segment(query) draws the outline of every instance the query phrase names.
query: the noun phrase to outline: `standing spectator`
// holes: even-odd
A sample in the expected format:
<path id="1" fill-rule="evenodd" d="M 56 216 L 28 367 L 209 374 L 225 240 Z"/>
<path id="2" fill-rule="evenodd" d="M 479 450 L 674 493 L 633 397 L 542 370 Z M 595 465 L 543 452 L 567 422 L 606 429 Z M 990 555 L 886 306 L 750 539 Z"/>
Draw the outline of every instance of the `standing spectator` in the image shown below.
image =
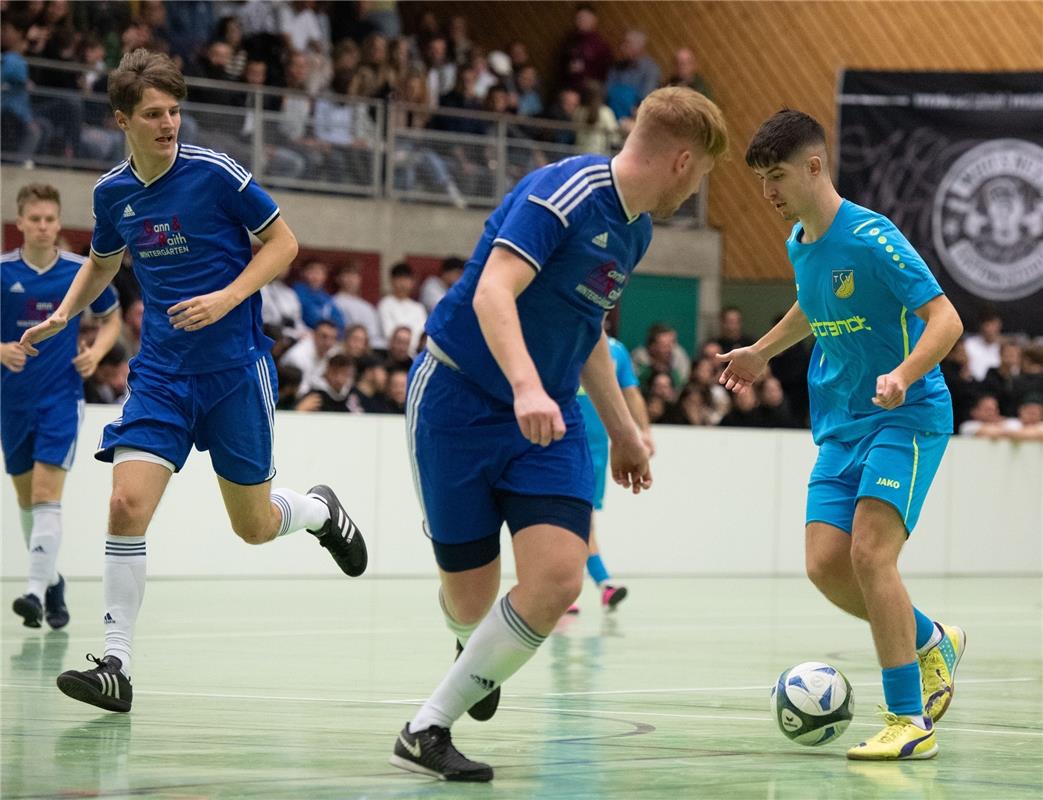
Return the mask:
<path id="1" fill-rule="evenodd" d="M 1000 365 L 989 369 L 982 383 L 982 388 L 984 392 L 994 395 L 998 400 L 1001 413 L 1005 416 L 1015 416 L 1017 409 L 1017 398 L 1015 394 L 1017 384 L 1021 371 L 1022 352 L 1020 347 L 1016 342 L 1006 341 L 1001 344 L 1000 355 Z"/>
<path id="2" fill-rule="evenodd" d="M 338 273 L 336 278 L 339 290 L 333 297 L 333 301 L 341 313 L 346 323 L 353 325 L 363 325 L 368 336 L 369 345 L 375 348 L 384 346 L 384 341 L 376 308 L 371 303 L 360 296 L 362 278 L 358 263 L 352 259 Z"/>
<path id="3" fill-rule="evenodd" d="M 978 333 L 964 337 L 964 343 L 971 373 L 975 381 L 982 381 L 989 369 L 1000 366 L 1000 342 L 1002 330 L 1002 319 L 995 307 L 987 306 L 980 311 Z"/>
<path id="4" fill-rule="evenodd" d="M 312 383 L 305 394 L 295 406 L 296 410 L 311 412 L 348 412 L 346 403 L 351 386 L 353 367 L 351 360 L 339 352 L 328 359 L 322 376 Z"/>
<path id="5" fill-rule="evenodd" d="M 606 95 L 608 104 L 619 120 L 632 118 L 638 105 L 644 97 L 660 85 L 661 73 L 659 66 L 645 51 L 647 39 L 645 33 L 635 30 L 629 30 L 625 34 L 620 45 L 620 59 L 609 71 L 606 81 Z"/>
<path id="6" fill-rule="evenodd" d="M 468 21 L 465 16 L 457 14 L 451 17 L 448 26 L 447 44 L 449 59 L 460 67 L 471 62 L 472 52 L 475 46 L 469 37 Z"/>
<path id="7" fill-rule="evenodd" d="M 661 323 L 656 323 L 649 327 L 644 346 L 636 348 L 631 355 L 639 380 L 643 386 L 650 386 L 650 380 L 653 374 L 662 372 L 670 375 L 673 389 L 680 389 L 688 382 L 691 367 L 688 355 L 677 342 L 677 333 L 671 326 Z"/>
<path id="8" fill-rule="evenodd" d="M 530 56 L 526 42 L 519 40 L 514 40 L 508 45 L 507 52 L 510 59 L 513 73 L 517 75 L 521 69 L 531 64 Z"/>
<path id="9" fill-rule="evenodd" d="M 160 3 L 165 9 L 166 23 L 169 27 L 167 35 L 172 55 L 180 56 L 184 64 L 192 63 L 200 49 L 215 28 L 213 8 L 214 4 L 208 0 L 178 0 L 178 2 Z"/>
<path id="10" fill-rule="evenodd" d="M 359 21 L 382 34 L 386 39 L 393 39 L 401 36 L 401 21 L 396 6 L 396 0 L 361 0 L 358 4 L 358 11 Z"/>
<path id="11" fill-rule="evenodd" d="M 279 34 L 279 9 L 274 0 L 246 0 L 239 9 L 237 13 L 237 18 L 240 24 L 244 38 L 248 40 L 267 35 Z"/>
<path id="12" fill-rule="evenodd" d="M 701 93 L 708 98 L 713 99 L 712 91 L 708 83 L 698 71 L 698 64 L 694 52 L 688 48 L 681 48 L 675 52 L 673 73 L 668 81 L 668 85 L 685 86 Z"/>
<path id="13" fill-rule="evenodd" d="M 590 80 L 595 80 L 603 84 L 613 61 L 613 54 L 611 46 L 597 30 L 598 20 L 593 7 L 587 4 L 577 6 L 574 18 L 574 29 L 567 37 L 562 47 L 562 82 L 564 86 L 579 91 Z"/>
<path id="14" fill-rule="evenodd" d="M 388 336 L 398 327 L 403 325 L 411 330 L 410 354 L 414 354 L 427 319 L 427 313 L 423 306 L 411 297 L 415 284 L 415 279 L 412 268 L 403 261 L 392 267 L 390 275 L 391 293 L 383 297 L 377 305 L 377 310 L 382 331 Z"/>
<path id="15" fill-rule="evenodd" d="M 303 0 L 280 4 L 278 11 L 279 32 L 286 38 L 289 46 L 297 53 L 304 53 L 314 49 L 325 55 L 329 54 L 331 46 L 329 30 L 329 21 L 325 13 L 316 11 L 317 3 L 313 0 Z"/>
<path id="16" fill-rule="evenodd" d="M 294 284 L 293 288 L 300 301 L 304 323 L 311 328 L 315 328 L 318 322 L 324 320 L 333 323 L 339 333 L 345 328 L 345 319 L 327 291 L 328 267 L 322 260 L 312 259 L 305 262 L 300 272 L 301 279 Z"/>
<path id="17" fill-rule="evenodd" d="M 368 356 L 356 361 L 356 380 L 348 395 L 346 405 L 348 411 L 354 413 L 393 413 L 394 410 L 385 393 L 388 376 L 386 367 L 381 360 L 373 356 Z"/>
<path id="18" fill-rule="evenodd" d="M 310 336 L 304 337 L 286 352 L 281 359 L 280 366 L 293 366 L 301 371 L 302 377 L 299 393 L 306 393 L 322 376 L 325 371 L 326 360 L 338 352 L 337 346 L 338 330 L 334 324 L 326 320 L 320 320 L 313 329 Z"/>
<path id="19" fill-rule="evenodd" d="M 604 102 L 604 94 L 601 84 L 595 81 L 588 81 L 581 92 L 582 103 L 573 115 L 573 121 L 582 126 L 576 134 L 576 146 L 586 153 L 597 153 L 610 156 L 620 142 L 620 126 L 615 114 Z"/>
<path id="20" fill-rule="evenodd" d="M 724 307 L 720 313 L 720 333 L 714 341 L 720 347 L 722 352 L 726 352 L 753 344 L 754 340 L 745 334 L 743 327 L 743 320 L 742 313 L 736 306 Z"/>
<path id="21" fill-rule="evenodd" d="M 427 74 L 428 94 L 430 106 L 434 108 L 438 106 L 440 98 L 451 91 L 457 82 L 457 66 L 448 58 L 447 45 L 445 38 L 439 36 L 432 39 L 427 43 L 424 52 Z"/>
<path id="22" fill-rule="evenodd" d="M 452 256 L 443 260 L 438 275 L 430 275 L 421 285 L 419 296 L 420 301 L 429 314 L 450 288 L 463 274 L 465 262 L 458 257 Z"/>

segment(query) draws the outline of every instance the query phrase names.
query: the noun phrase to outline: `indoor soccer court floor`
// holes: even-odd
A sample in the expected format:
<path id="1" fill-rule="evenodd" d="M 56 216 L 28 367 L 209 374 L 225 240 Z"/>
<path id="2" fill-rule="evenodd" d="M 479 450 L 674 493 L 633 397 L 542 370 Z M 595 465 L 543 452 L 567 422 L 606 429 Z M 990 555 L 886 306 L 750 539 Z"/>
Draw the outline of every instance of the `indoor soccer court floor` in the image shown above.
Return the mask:
<path id="1" fill-rule="evenodd" d="M 940 755 L 930 762 L 849 763 L 844 748 L 876 731 L 882 694 L 868 627 L 832 609 L 803 578 L 692 578 L 628 580 L 631 594 L 614 614 L 602 613 L 592 586 L 584 588 L 581 614 L 564 622 L 527 666 L 506 684 L 499 714 L 486 724 L 465 718 L 454 727 L 454 739 L 465 755 L 494 765 L 496 780 L 484 785 L 442 783 L 400 771 L 386 763 L 397 733 L 422 698 L 437 684 L 455 651 L 441 620 L 434 579 L 316 579 L 150 580 L 136 638 L 133 712 L 112 715 L 60 695 L 53 680 L 63 668 L 86 669 L 85 653 L 101 654 L 101 582 L 70 581 L 68 596 L 73 622 L 63 633 L 24 629 L 9 608 L 22 583 L 3 582 L 1 795 L 5 798 L 501 798 L 931 798 L 1038 798 L 1043 796 L 1043 586 L 1038 578 L 911 579 L 911 597 L 927 612 L 966 628 L 969 645 L 958 672 L 955 701 L 939 727 Z M 817 749 L 794 745 L 780 734 L 768 710 L 769 687 L 783 669 L 805 660 L 824 660 L 843 670 L 855 688 L 855 719 L 840 741 Z"/>

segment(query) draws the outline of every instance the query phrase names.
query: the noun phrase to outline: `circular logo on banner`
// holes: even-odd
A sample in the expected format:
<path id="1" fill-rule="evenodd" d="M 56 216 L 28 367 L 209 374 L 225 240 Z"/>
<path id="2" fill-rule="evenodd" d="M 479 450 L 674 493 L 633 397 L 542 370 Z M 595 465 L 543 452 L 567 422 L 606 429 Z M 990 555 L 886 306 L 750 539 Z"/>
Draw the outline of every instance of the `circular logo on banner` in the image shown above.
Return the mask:
<path id="1" fill-rule="evenodd" d="M 935 198 L 933 214 L 933 234 L 936 251 L 949 273 L 963 288 L 984 299 L 1010 301 L 1026 297 L 1043 288 L 1043 147 L 1021 139 L 997 139 L 975 146 L 955 161 L 939 184 Z"/>

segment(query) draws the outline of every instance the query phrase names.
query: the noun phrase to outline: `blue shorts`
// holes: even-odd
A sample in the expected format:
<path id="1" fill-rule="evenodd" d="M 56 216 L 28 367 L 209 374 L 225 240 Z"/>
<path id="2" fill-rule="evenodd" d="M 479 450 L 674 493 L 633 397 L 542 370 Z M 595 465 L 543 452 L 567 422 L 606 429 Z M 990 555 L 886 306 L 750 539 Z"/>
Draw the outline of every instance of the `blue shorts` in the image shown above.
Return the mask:
<path id="1" fill-rule="evenodd" d="M 547 447 L 536 446 L 522 436 L 512 407 L 490 397 L 463 376 L 425 351 L 417 357 L 410 372 L 406 414 L 407 433 L 414 477 L 428 535 L 438 544 L 457 545 L 497 537 L 504 522 L 511 523 L 502 498 L 506 495 L 572 499 L 587 507 L 586 530 L 574 531 L 583 538 L 589 530 L 589 510 L 593 497 L 593 472 L 580 412 L 575 402 L 562 409 L 567 435 Z M 545 520 L 527 513 L 527 522 L 561 524 L 561 517 L 549 502 Z"/>
<path id="2" fill-rule="evenodd" d="M 67 394 L 59 398 L 47 398 L 38 406 L 18 410 L 5 403 L 0 418 L 0 432 L 6 472 L 11 475 L 20 475 L 32 469 L 36 461 L 69 470 L 74 460 L 77 436 L 84 412 L 84 400 L 74 394 Z"/>
<path id="3" fill-rule="evenodd" d="M 193 445 L 200 451 L 209 451 L 215 472 L 225 480 L 242 485 L 253 485 L 269 481 L 275 474 L 273 459 L 274 415 L 277 381 L 275 365 L 270 355 L 265 354 L 253 364 L 221 371 L 191 375 L 167 374 L 137 360 L 132 363 L 129 380 L 130 393 L 123 407 L 122 416 L 105 427 L 96 458 L 111 463 L 117 446 L 153 453 L 173 463 L 177 471 L 182 468 Z"/>
<path id="4" fill-rule="evenodd" d="M 823 522 L 851 533 L 857 501 L 864 497 L 874 497 L 895 507 L 904 524 L 908 535 L 914 529 L 930 486 L 939 466 L 949 438 L 948 434 L 919 432 L 909 429 L 894 427 L 885 427 L 862 439 L 854 442 L 823 441 L 809 481 L 806 517 L 807 522 Z"/>

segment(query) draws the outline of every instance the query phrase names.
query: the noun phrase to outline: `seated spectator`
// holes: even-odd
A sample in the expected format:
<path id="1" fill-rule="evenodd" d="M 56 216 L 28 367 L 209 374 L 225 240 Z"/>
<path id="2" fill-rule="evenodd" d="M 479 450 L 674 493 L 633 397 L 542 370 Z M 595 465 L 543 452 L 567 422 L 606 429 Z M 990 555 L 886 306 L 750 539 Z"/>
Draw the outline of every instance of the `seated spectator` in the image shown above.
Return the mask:
<path id="1" fill-rule="evenodd" d="M 355 413 L 394 413 L 394 408 L 385 393 L 388 375 L 384 362 L 373 356 L 367 356 L 356 361 L 356 377 L 354 385 L 348 395 L 347 402 L 348 411 Z"/>
<path id="2" fill-rule="evenodd" d="M 247 53 L 243 45 L 243 32 L 239 20 L 234 16 L 225 16 L 218 21 L 213 40 L 225 43 L 230 48 L 230 55 L 225 66 L 225 77 L 229 80 L 240 80 L 247 60 Z"/>
<path id="3" fill-rule="evenodd" d="M 276 406 L 276 410 L 295 410 L 297 403 L 297 396 L 299 392 L 303 377 L 301 370 L 294 366 L 286 364 L 279 364 L 277 371 L 278 395 Z"/>
<path id="4" fill-rule="evenodd" d="M 1023 399 L 1017 410 L 1017 418 L 1022 428 L 1010 438 L 1022 441 L 1043 441 L 1043 394 L 1030 394 Z"/>
<path id="5" fill-rule="evenodd" d="M 457 65 L 448 59 L 447 41 L 440 35 L 428 41 L 424 51 L 424 59 L 427 72 L 427 85 L 430 108 L 436 108 L 441 97 L 452 91 L 457 82 Z"/>
<path id="6" fill-rule="evenodd" d="M 583 88 L 581 95 L 582 103 L 573 114 L 573 121 L 582 126 L 576 134 L 576 146 L 587 153 L 597 153 L 610 156 L 618 146 L 621 138 L 621 131 L 619 123 L 614 113 L 604 102 L 604 94 L 601 84 L 591 80 Z"/>
<path id="7" fill-rule="evenodd" d="M 718 382 L 719 373 L 716 367 L 716 362 L 712 359 L 703 357 L 694 363 L 692 369 L 690 378 L 686 388 L 691 387 L 709 391 L 706 399 L 706 410 L 707 420 L 705 424 L 714 425 L 718 424 L 731 407 L 730 392 Z"/>
<path id="8" fill-rule="evenodd" d="M 562 46 L 560 56 L 562 85 L 578 91 L 591 79 L 603 84 L 614 59 L 611 46 L 597 30 L 598 18 L 592 6 L 588 4 L 577 5 L 574 17 L 574 28 L 567 36 Z"/>
<path id="9" fill-rule="evenodd" d="M 190 90 L 190 102 L 227 106 L 242 106 L 241 93 L 235 90 L 230 83 L 228 68 L 235 54 L 232 45 L 222 40 L 214 38 L 196 60 L 190 72 L 192 76 L 225 83 L 227 88 L 201 87 L 194 86 Z M 204 126 L 213 129 L 216 125 L 208 125 Z M 200 116 L 197 111 L 196 116 Z"/>
<path id="10" fill-rule="evenodd" d="M 709 388 L 689 383 L 682 391 L 676 404 L 668 407 L 659 421 L 662 424 L 703 426 L 715 424 L 712 420 L 714 412 Z"/>
<path id="11" fill-rule="evenodd" d="M 128 302 L 123 310 L 123 323 L 120 333 L 119 341 L 128 360 L 137 355 L 140 350 L 144 308 L 142 300 L 138 298 L 133 298 Z"/>
<path id="12" fill-rule="evenodd" d="M 313 67 L 307 55 L 302 53 L 293 53 L 288 59 L 285 77 L 285 87 L 297 92 L 281 96 L 278 114 L 271 115 L 274 125 L 265 127 L 266 141 L 294 152 L 303 159 L 305 166 L 302 174 L 289 177 L 321 179 L 328 144 L 316 138 L 310 128 L 313 101 L 307 93 Z"/>
<path id="13" fill-rule="evenodd" d="M 565 89 L 560 91 L 554 103 L 545 111 L 544 118 L 557 122 L 568 122 L 570 126 L 574 124 L 574 117 L 580 108 L 580 93 L 571 89 Z M 558 145 L 572 146 L 576 144 L 577 134 L 573 127 L 564 128 L 548 129 L 545 135 L 548 141 Z"/>
<path id="14" fill-rule="evenodd" d="M 972 377 L 963 339 L 959 340 L 953 347 L 939 365 L 952 399 L 954 422 L 954 433 L 959 431 L 961 424 L 971 418 L 971 409 L 976 404 L 981 393 L 981 384 Z"/>
<path id="15" fill-rule="evenodd" d="M 741 310 L 732 305 L 721 310 L 720 315 L 720 332 L 714 341 L 720 346 L 722 352 L 727 352 L 736 348 L 749 346 L 754 343 L 754 339 L 745 334 L 743 327 L 743 319 Z"/>
<path id="16" fill-rule="evenodd" d="M 306 393 L 324 374 L 326 360 L 339 352 L 337 345 L 338 337 L 338 328 L 331 321 L 319 320 L 309 336 L 302 338 L 281 357 L 279 367 L 290 366 L 299 369 L 302 375 L 299 394 Z"/>
<path id="17" fill-rule="evenodd" d="M 760 382 L 756 387 L 762 426 L 768 428 L 797 428 L 802 427 L 801 422 L 796 419 L 790 410 L 780 382 L 777 378 L 769 376 Z"/>
<path id="18" fill-rule="evenodd" d="M 278 8 L 278 30 L 287 40 L 289 46 L 298 53 L 303 53 L 311 49 L 317 49 L 320 53 L 329 54 L 331 47 L 329 21 L 325 11 L 316 9 L 316 2 L 306 0 L 305 2 L 281 3 Z"/>
<path id="19" fill-rule="evenodd" d="M 1023 348 L 1020 372 L 1014 382 L 1013 391 L 1017 403 L 1022 403 L 1027 395 L 1043 395 L 1043 344 L 1032 344 Z"/>
<path id="20" fill-rule="evenodd" d="M 306 262 L 300 272 L 300 279 L 292 286 L 300 301 L 304 323 L 311 328 L 315 328 L 317 323 L 322 320 L 333 322 L 339 332 L 345 328 L 345 318 L 326 290 L 328 275 L 328 266 L 322 261 L 315 258 Z"/>
<path id="21" fill-rule="evenodd" d="M 694 52 L 688 48 L 681 48 L 675 52 L 673 73 L 666 84 L 672 86 L 685 86 L 699 92 L 708 98 L 713 100 L 713 94 L 711 88 L 703 76 L 699 74 L 697 61 Z"/>
<path id="22" fill-rule="evenodd" d="M 413 269 L 406 262 L 400 262 L 392 267 L 390 275 L 391 293 L 383 297 L 376 306 L 382 331 L 388 334 L 400 326 L 408 327 L 411 333 L 410 355 L 414 355 L 427 318 L 427 313 L 423 306 L 411 297 L 415 284 Z"/>
<path id="23" fill-rule="evenodd" d="M 324 371 L 321 377 L 312 382 L 304 396 L 300 398 L 295 407 L 297 411 L 316 412 L 348 412 L 346 403 L 351 386 L 354 369 L 352 361 L 345 355 L 338 353 L 328 358 Z"/>
<path id="24" fill-rule="evenodd" d="M 646 34 L 636 30 L 630 30 L 625 33 L 619 49 L 620 58 L 608 72 L 605 87 L 607 102 L 619 120 L 633 118 L 637 107 L 646 95 L 660 86 L 661 74 L 659 66 L 646 52 Z"/>
<path id="25" fill-rule="evenodd" d="M 1016 342 L 1006 341 L 1001 344 L 1000 353 L 1000 366 L 989 368 L 982 383 L 983 391 L 996 397 L 999 403 L 1001 414 L 1008 417 L 1016 416 L 1018 406 L 1016 392 L 1017 383 L 1021 372 L 1022 349 Z"/>
<path id="26" fill-rule="evenodd" d="M 358 263 L 353 259 L 337 273 L 336 279 L 339 290 L 333 297 L 333 301 L 349 325 L 363 325 L 368 336 L 368 345 L 375 348 L 384 347 L 384 341 L 376 308 L 371 303 L 360 296 L 362 277 Z"/>
<path id="27" fill-rule="evenodd" d="M 631 356 L 638 378 L 642 386 L 648 386 L 652 375 L 660 372 L 668 374 L 671 378 L 674 389 L 679 389 L 687 383 L 691 366 L 687 353 L 678 345 L 676 332 L 671 326 L 661 323 L 654 323 L 649 329 L 646 338 L 646 344 L 632 351 Z"/>
<path id="28" fill-rule="evenodd" d="M 807 427 L 809 418 L 809 400 L 807 378 L 813 343 L 806 339 L 789 348 L 771 360 L 771 371 L 781 383 L 784 395 L 795 420 L 803 427 Z M 773 321 L 773 325 L 783 318 L 780 313 Z M 723 367 L 727 362 L 717 362 Z"/>
<path id="29" fill-rule="evenodd" d="M 457 13 L 450 18 L 447 28 L 447 36 L 448 56 L 450 60 L 459 66 L 469 63 L 475 46 L 469 36 L 469 28 L 467 18 Z"/>
<path id="30" fill-rule="evenodd" d="M 414 72 L 419 72 L 423 78 L 426 86 L 426 76 L 423 61 L 413 57 L 408 38 L 400 36 L 390 39 L 388 47 L 388 64 L 393 71 L 399 84 L 403 77 Z"/>
<path id="31" fill-rule="evenodd" d="M 370 339 L 366 327 L 360 324 L 349 325 L 345 333 L 342 349 L 345 354 L 356 362 L 373 355 L 370 345 Z"/>
<path id="32" fill-rule="evenodd" d="M 431 275 L 422 283 L 419 294 L 419 300 L 430 315 L 435 306 L 463 274 L 465 264 L 464 260 L 457 257 L 452 256 L 443 260 L 438 275 Z"/>
<path id="33" fill-rule="evenodd" d="M 276 278 L 260 289 L 262 303 L 262 322 L 267 326 L 271 326 L 279 332 L 279 339 L 289 339 L 291 343 L 299 340 L 309 332 L 303 318 L 302 304 L 297 292 L 285 282 L 292 268 L 288 265 Z"/>
<path id="34" fill-rule="evenodd" d="M 988 394 L 982 394 L 973 405 L 970 412 L 970 419 L 960 424 L 959 429 L 959 435 L 965 435 L 995 437 L 1021 428 L 1018 419 L 1005 417 L 1000 413 L 999 404 L 995 396 Z"/>
<path id="35" fill-rule="evenodd" d="M 388 374 L 386 394 L 388 398 L 390 407 L 390 413 L 399 414 L 404 414 L 407 394 L 407 386 L 408 370 L 391 370 Z"/>
<path id="36" fill-rule="evenodd" d="M 525 67 L 531 65 L 530 54 L 526 43 L 521 40 L 514 40 L 507 46 L 507 53 L 510 59 L 512 70 L 515 76 Z"/>
<path id="37" fill-rule="evenodd" d="M 1003 322 L 999 313 L 993 306 L 984 306 L 979 314 L 978 334 L 964 336 L 964 344 L 971 374 L 975 381 L 982 381 L 990 368 L 999 367 L 1001 362 L 1000 355 L 1001 338 Z"/>
<path id="38" fill-rule="evenodd" d="M 168 30 L 162 38 L 170 43 L 171 55 L 179 55 L 186 63 L 190 63 L 215 28 L 214 2 L 161 2 L 156 4 L 163 7 L 165 20 L 164 24 L 168 26 Z"/>
<path id="39" fill-rule="evenodd" d="M 732 400 L 733 405 L 731 410 L 724 416 L 720 423 L 721 427 L 764 427 L 764 418 L 759 412 L 757 393 L 753 388 L 746 388 L 743 392 L 733 393 Z"/>
<path id="40" fill-rule="evenodd" d="M 539 117 L 543 114 L 544 108 L 539 85 L 539 75 L 535 67 L 531 65 L 527 65 L 518 71 L 516 78 L 516 113 L 521 116 Z"/>
<path id="41" fill-rule="evenodd" d="M 86 402 L 96 404 L 123 404 L 129 395 L 129 364 L 126 351 L 118 342 L 99 362 L 94 374 L 84 383 L 84 393 Z"/>
<path id="42" fill-rule="evenodd" d="M 385 363 L 387 370 L 391 371 L 404 369 L 408 371 L 411 366 L 415 354 L 412 343 L 412 331 L 408 326 L 400 325 L 394 329 L 388 339 Z"/>
<path id="43" fill-rule="evenodd" d="M 359 78 L 343 72 L 334 75 L 330 91 L 343 97 L 337 101 L 323 97 L 316 102 L 315 109 L 314 130 L 316 138 L 327 145 L 326 162 L 323 179 L 335 183 L 373 184 L 374 153 L 378 138 L 377 131 L 369 113 L 369 106 L 352 99 L 351 84 Z"/>
<path id="44" fill-rule="evenodd" d="M 28 66 L 24 56 L 27 45 L 24 32 L 6 17 L 0 24 L 0 41 L 3 51 L 0 57 L 0 80 L 2 87 L 0 94 L 0 119 L 2 123 L 2 149 L 6 159 L 27 160 L 45 145 L 50 126 L 35 117 L 32 111 L 28 91 L 29 77 Z"/>
<path id="45" fill-rule="evenodd" d="M 489 91 L 493 87 L 501 84 L 501 78 L 490 69 L 485 49 L 477 46 L 472 49 L 466 65 L 475 71 L 475 92 L 479 99 L 484 100 Z"/>
<path id="46" fill-rule="evenodd" d="M 376 98 L 385 100 L 391 97 L 394 93 L 398 78 L 388 61 L 388 41 L 381 33 L 373 32 L 368 35 L 362 43 L 360 63 L 352 81 L 350 93 L 354 95 Z"/>
<path id="47" fill-rule="evenodd" d="M 668 416 L 672 415 L 672 409 L 676 402 L 678 397 L 670 372 L 657 371 L 649 374 L 645 396 L 650 422 L 655 423 L 661 422 Z"/>
<path id="48" fill-rule="evenodd" d="M 282 146 L 263 140 L 263 162 L 261 166 L 266 174 L 281 177 L 298 177 L 303 174 L 307 166 L 307 160 L 300 154 L 288 147 Z M 250 148 L 251 158 L 247 163 L 252 163 L 252 145 L 256 127 L 261 122 L 256 118 L 255 95 L 253 91 L 240 93 L 246 110 L 243 116 L 243 123 L 238 135 L 241 149 Z M 246 62 L 242 76 L 243 83 L 258 90 L 268 85 L 268 65 L 264 60 L 251 59 Z M 262 94 L 262 112 L 272 114 L 281 110 L 282 98 L 275 94 Z"/>

